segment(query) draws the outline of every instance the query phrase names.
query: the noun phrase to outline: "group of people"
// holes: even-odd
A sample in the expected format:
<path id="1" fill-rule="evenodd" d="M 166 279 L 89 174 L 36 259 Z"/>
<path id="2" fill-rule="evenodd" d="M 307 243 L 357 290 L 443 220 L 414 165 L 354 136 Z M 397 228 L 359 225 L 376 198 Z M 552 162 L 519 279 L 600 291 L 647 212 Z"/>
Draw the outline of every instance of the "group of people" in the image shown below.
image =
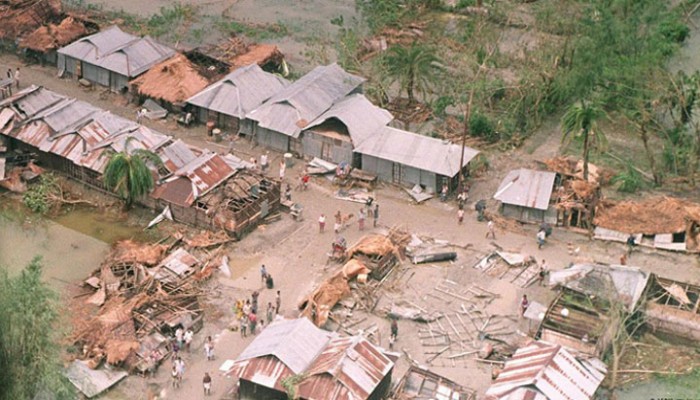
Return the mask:
<path id="1" fill-rule="evenodd" d="M 191 344 L 195 335 L 191 328 L 185 329 L 179 325 L 174 334 L 172 346 L 173 353 L 172 358 L 171 378 L 173 388 L 179 388 L 183 380 L 186 368 L 186 364 L 179 352 L 183 350 L 189 352 L 191 348 Z M 210 361 L 214 360 L 214 344 L 211 336 L 207 336 L 203 346 L 206 359 Z M 206 396 L 211 395 L 212 379 L 209 373 L 205 372 L 203 379 L 203 385 L 204 393 Z"/>
<path id="2" fill-rule="evenodd" d="M 258 329 L 258 322 L 261 326 L 265 323 L 270 324 L 273 320 L 275 315 L 279 314 L 281 303 L 281 292 L 277 289 L 274 306 L 270 301 L 266 306 L 264 319 L 259 319 L 259 309 L 258 305 L 260 292 L 256 290 L 251 294 L 251 298 L 244 301 L 239 299 L 235 302 L 234 313 L 236 318 L 239 322 L 239 328 L 241 337 L 247 337 L 248 333 L 255 335 Z M 273 288 L 271 281 L 271 276 L 267 271 L 265 265 L 262 265 L 260 269 L 261 279 L 268 288 Z"/>

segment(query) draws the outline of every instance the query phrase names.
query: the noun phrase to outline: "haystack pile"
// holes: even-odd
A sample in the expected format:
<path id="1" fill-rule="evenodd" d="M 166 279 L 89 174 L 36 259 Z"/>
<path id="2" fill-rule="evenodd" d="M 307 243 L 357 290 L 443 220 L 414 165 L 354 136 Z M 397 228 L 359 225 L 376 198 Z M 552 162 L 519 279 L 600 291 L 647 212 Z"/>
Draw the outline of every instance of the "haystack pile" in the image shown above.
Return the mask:
<path id="1" fill-rule="evenodd" d="M 632 233 L 640 233 L 650 235 L 676 233 L 689 231 L 692 227 L 700 224 L 700 204 L 681 199 L 668 197 L 656 197 L 637 202 L 633 201 L 616 202 L 612 201 L 603 201 L 598 205 L 594 221 L 596 226 L 621 232 Z"/>
<path id="2" fill-rule="evenodd" d="M 162 100 L 172 104 L 180 104 L 189 98 L 203 90 L 210 82 L 198 70 L 197 66 L 180 53 L 173 57 L 158 64 L 142 75 L 131 81 L 131 85 L 140 95 L 155 99 Z"/>
<path id="3" fill-rule="evenodd" d="M 90 33 L 84 23 L 72 17 L 68 17 L 62 20 L 60 24 L 48 24 L 40 27 L 30 33 L 21 40 L 19 44 L 20 47 L 36 51 L 42 53 L 46 53 L 71 43 L 76 40 Z"/>

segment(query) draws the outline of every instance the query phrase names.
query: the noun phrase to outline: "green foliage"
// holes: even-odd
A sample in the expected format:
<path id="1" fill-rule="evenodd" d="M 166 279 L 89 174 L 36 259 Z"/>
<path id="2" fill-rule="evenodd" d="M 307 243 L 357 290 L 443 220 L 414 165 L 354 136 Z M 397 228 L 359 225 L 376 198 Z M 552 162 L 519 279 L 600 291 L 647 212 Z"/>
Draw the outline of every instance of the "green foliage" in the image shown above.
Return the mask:
<path id="1" fill-rule="evenodd" d="M 414 43 L 410 47 L 394 46 L 390 48 L 384 58 L 386 71 L 392 83 L 398 81 L 402 90 L 406 90 L 410 104 L 415 101 L 414 91 L 417 90 L 424 97 L 427 90 L 434 84 L 437 79 L 439 69 L 438 64 L 441 60 L 437 57 L 435 49 Z"/>
<path id="2" fill-rule="evenodd" d="M 569 141 L 573 138 L 580 138 L 583 142 L 583 176 L 584 180 L 588 180 L 588 167 L 589 157 L 591 149 L 597 150 L 601 150 L 605 148 L 607 144 L 607 140 L 604 134 L 597 127 L 597 120 L 605 116 L 604 112 L 596 103 L 581 101 L 570 106 L 562 118 L 561 123 L 564 134 L 562 138 L 563 143 Z"/>
<path id="3" fill-rule="evenodd" d="M 215 20 L 214 24 L 221 33 L 227 36 L 236 35 L 243 35 L 249 38 L 260 40 L 264 40 L 280 38 L 288 35 L 289 31 L 286 25 L 280 23 L 268 24 L 259 24 L 253 25 L 229 19 L 220 18 L 220 19 Z"/>
<path id="4" fill-rule="evenodd" d="M 432 105 L 432 109 L 435 114 L 440 117 L 446 117 L 446 108 L 450 106 L 455 106 L 455 99 L 451 96 L 440 96 L 434 101 Z"/>
<path id="5" fill-rule="evenodd" d="M 403 23 L 416 18 L 420 11 L 438 9 L 442 7 L 442 0 L 356 0 L 356 8 L 360 10 L 365 19 L 368 26 L 373 33 L 378 33 L 386 28 L 400 28 Z"/>
<path id="6" fill-rule="evenodd" d="M 469 122 L 469 132 L 472 136 L 481 137 L 491 144 L 499 140 L 499 136 L 493 124 L 489 118 L 485 115 L 478 112 L 474 112 L 471 116 Z"/>
<path id="7" fill-rule="evenodd" d="M 60 194 L 61 190 L 56 177 L 50 173 L 45 173 L 40 176 L 38 183 L 31 185 L 23 195 L 22 200 L 25 206 L 26 206 L 33 212 L 41 214 L 45 214 L 49 213 L 55 204 L 53 198 L 55 198 L 57 194 Z"/>
<path id="8" fill-rule="evenodd" d="M 61 367 L 58 346 L 57 328 L 58 320 L 57 294 L 41 280 L 42 270 L 40 259 L 36 257 L 17 277 L 10 277 L 6 270 L 0 269 L 0 371 L 0 400 L 33 399 L 40 393 L 50 393 L 57 399 L 75 399 L 71 384 L 61 375 Z"/>
<path id="9" fill-rule="evenodd" d="M 150 34 L 156 37 L 161 37 L 167 34 L 176 34 L 185 23 L 192 20 L 196 14 L 196 10 L 194 6 L 188 4 L 184 5 L 180 3 L 176 3 L 168 7 L 160 7 L 160 13 L 152 15 L 146 22 L 146 26 Z"/>
<path id="10" fill-rule="evenodd" d="M 147 194 L 153 189 L 154 183 L 151 171 L 147 163 L 150 162 L 158 167 L 163 163 L 158 156 L 152 152 L 140 149 L 128 152 L 128 144 L 132 138 L 129 138 L 125 146 L 125 151 L 112 154 L 104 173 L 103 178 L 105 186 L 121 197 L 126 203 L 127 208 L 131 207 L 135 201 Z"/>
<path id="11" fill-rule="evenodd" d="M 293 375 L 282 379 L 281 382 L 282 387 L 286 390 L 288 399 L 293 400 L 297 399 L 297 385 L 307 378 L 307 374 L 301 373 L 302 374 Z"/>
<path id="12" fill-rule="evenodd" d="M 357 57 L 361 44 L 362 40 L 355 29 L 346 28 L 342 27 L 339 32 L 338 36 L 338 40 L 335 41 L 337 54 L 338 54 L 338 63 L 346 70 L 352 72 L 358 71 L 360 67 L 360 62 Z"/>
<path id="13" fill-rule="evenodd" d="M 635 169 L 634 169 L 632 164 L 628 163 L 625 171 L 620 173 L 616 175 L 611 179 L 611 183 L 618 184 L 617 190 L 621 192 L 628 193 L 635 193 L 644 187 L 644 182 L 640 173 Z"/>

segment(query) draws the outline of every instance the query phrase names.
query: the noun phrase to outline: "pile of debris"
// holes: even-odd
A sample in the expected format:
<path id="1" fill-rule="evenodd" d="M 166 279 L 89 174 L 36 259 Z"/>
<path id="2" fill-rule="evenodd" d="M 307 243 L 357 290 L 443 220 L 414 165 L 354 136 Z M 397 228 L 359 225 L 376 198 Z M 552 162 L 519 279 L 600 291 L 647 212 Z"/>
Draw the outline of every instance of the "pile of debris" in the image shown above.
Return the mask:
<path id="1" fill-rule="evenodd" d="M 37 53 L 46 53 L 56 50 L 61 47 L 67 45 L 80 38 L 96 32 L 94 25 L 70 16 L 65 18 L 58 24 L 51 23 L 41 26 L 21 39 L 19 44 L 20 48 L 24 48 Z"/>
<path id="2" fill-rule="evenodd" d="M 609 181 L 612 175 L 610 171 L 602 169 L 590 163 L 588 180 L 583 180 L 583 161 L 565 157 L 556 157 L 542 162 L 548 169 L 558 174 L 560 178 L 560 184 L 557 190 L 553 195 L 558 213 L 557 218 L 558 225 L 569 227 L 577 227 L 585 229 L 590 229 L 593 223 L 592 218 L 595 209 L 602 196 L 600 188 L 603 183 Z"/>
<path id="3" fill-rule="evenodd" d="M 198 281 L 211 275 L 211 270 L 219 265 L 221 258 L 219 251 L 208 252 L 207 248 L 220 246 L 223 242 L 210 235 L 202 234 L 189 239 L 179 236 L 170 245 L 160 244 L 144 244 L 128 240 L 117 243 L 97 270 L 84 281 L 84 292 L 75 297 L 72 306 L 74 333 L 71 339 L 76 348 L 80 349 L 79 359 L 84 360 L 88 367 L 96 370 L 105 360 L 109 365 L 119 366 L 131 373 L 153 371 L 161 361 L 168 356 L 172 350 L 169 339 L 178 328 L 200 330 L 204 315 L 197 299 L 202 292 Z"/>
<path id="4" fill-rule="evenodd" d="M 61 9 L 61 4 L 60 0 L 8 0 L 0 3 L 0 40 L 5 40 L 12 41 L 32 31 L 45 24 L 55 20 L 59 17 Z"/>
<path id="5" fill-rule="evenodd" d="M 495 251 L 483 257 L 479 262 L 474 265 L 474 268 L 493 277 L 503 280 L 507 280 L 512 283 L 517 285 L 522 288 L 527 288 L 538 280 L 540 268 L 537 263 L 534 257 L 516 253 L 501 251 Z"/>

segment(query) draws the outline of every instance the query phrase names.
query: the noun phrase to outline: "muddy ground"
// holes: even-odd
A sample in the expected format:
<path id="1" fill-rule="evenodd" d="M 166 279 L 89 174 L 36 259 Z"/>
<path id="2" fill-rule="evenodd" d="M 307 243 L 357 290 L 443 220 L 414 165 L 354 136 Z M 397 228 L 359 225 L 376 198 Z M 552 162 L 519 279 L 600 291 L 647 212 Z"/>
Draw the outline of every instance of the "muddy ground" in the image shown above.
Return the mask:
<path id="1" fill-rule="evenodd" d="M 380 227 L 360 233 L 356 224 L 342 233 L 351 245 L 367 232 L 380 232 L 398 226 L 416 235 L 444 240 L 452 244 L 458 255 L 457 262 L 413 266 L 406 260 L 385 284 L 384 293 L 373 314 L 350 331 L 377 326 L 378 330 L 374 337 L 380 346 L 388 346 L 389 321 L 381 315 L 392 302 L 409 301 L 429 310 L 453 313 L 460 309 L 462 301 L 436 292 L 435 287 L 453 282 L 461 288 L 475 285 L 499 295 L 483 309 L 487 314 L 516 315 L 519 298 L 526 292 L 532 300 L 547 304 L 554 294 L 550 290 L 537 286 L 523 289 L 505 280 L 480 273 L 471 267 L 481 256 L 497 248 L 531 254 L 539 260 L 546 259 L 551 269 L 561 269 L 571 262 L 583 260 L 616 263 L 624 250 L 623 245 L 593 241 L 582 235 L 557 228 L 545 248 L 538 250 L 535 244 L 535 226 L 525 226 L 511 231 L 497 230 L 497 240 L 485 239 L 486 224 L 477 222 L 472 207 L 474 200 L 490 197 L 507 170 L 515 166 L 528 166 L 535 160 L 558 154 L 559 142 L 556 124 L 551 123 L 535 135 L 520 149 L 490 157 L 491 169 L 473 181 L 471 199 L 464 225 L 457 224 L 455 203 L 431 200 L 421 205 L 414 205 L 402 189 L 382 184 L 374 193 L 381 210 Z M 360 205 L 334 198 L 335 188 L 325 178 L 314 178 L 308 192 L 293 192 L 293 200 L 304 205 L 304 220 L 298 223 L 285 214 L 280 221 L 261 226 L 238 243 L 231 245 L 229 251 L 233 275 L 230 279 L 218 276 L 210 284 L 205 327 L 196 336 L 191 354 L 186 354 L 187 369 L 183 386 L 177 390 L 169 390 L 168 361 L 155 377 L 145 378 L 133 376 L 102 397 L 108 399 L 146 399 L 148 391 L 157 392 L 170 399 L 192 399 L 201 397 L 201 378 L 206 370 L 214 374 L 214 399 L 222 396 L 234 383 L 217 371 L 225 359 L 235 359 L 252 338 L 243 338 L 225 328 L 232 322 L 231 307 L 235 300 L 262 288 L 258 268 L 264 263 L 275 279 L 276 289 L 281 290 L 283 315 L 290 317 L 296 316 L 296 303 L 337 266 L 327 264 L 326 256 L 334 236 L 332 232 L 319 233 L 316 221 L 321 212 L 329 217 L 339 210 L 345 213 L 357 213 Z M 74 80 L 57 79 L 55 69 L 24 65 L 13 55 L 1 55 L 0 68 L 23 67 L 24 85 L 39 84 L 63 94 L 84 100 L 128 118 L 134 118 L 136 108 L 121 97 L 95 90 L 82 90 Z M 644 250 L 632 256 L 630 264 L 673 279 L 700 284 L 700 270 L 696 256 Z M 444 357 L 435 359 L 431 369 L 481 393 L 490 383 L 491 367 L 468 359 L 452 362 Z M 207 142 L 203 128 L 181 129 L 170 118 L 166 121 L 146 121 L 147 125 L 159 131 L 217 151 L 226 151 L 229 145 Z M 418 363 L 425 363 L 430 356 L 418 339 L 417 330 L 425 328 L 421 324 L 402 320 L 399 324 L 399 338 L 394 349 L 410 354 Z M 264 150 L 240 138 L 233 143 L 233 153 L 243 158 L 256 157 Z M 526 321 L 516 318 L 503 325 L 515 340 L 530 328 Z M 215 338 L 217 360 L 206 362 L 201 344 L 208 334 Z M 397 380 L 409 366 L 406 356 L 400 359 L 394 373 Z M 274 291 L 264 289 L 260 299 L 261 305 L 274 300 Z M 298 159 L 296 165 L 286 175 L 292 177 L 299 173 L 302 163 Z M 270 165 L 277 166 L 282 154 L 274 154 Z M 465 341 L 465 349 L 479 344 Z M 580 250 L 575 255 L 570 252 L 571 248 Z M 274 167 L 269 173 L 277 175 Z"/>

